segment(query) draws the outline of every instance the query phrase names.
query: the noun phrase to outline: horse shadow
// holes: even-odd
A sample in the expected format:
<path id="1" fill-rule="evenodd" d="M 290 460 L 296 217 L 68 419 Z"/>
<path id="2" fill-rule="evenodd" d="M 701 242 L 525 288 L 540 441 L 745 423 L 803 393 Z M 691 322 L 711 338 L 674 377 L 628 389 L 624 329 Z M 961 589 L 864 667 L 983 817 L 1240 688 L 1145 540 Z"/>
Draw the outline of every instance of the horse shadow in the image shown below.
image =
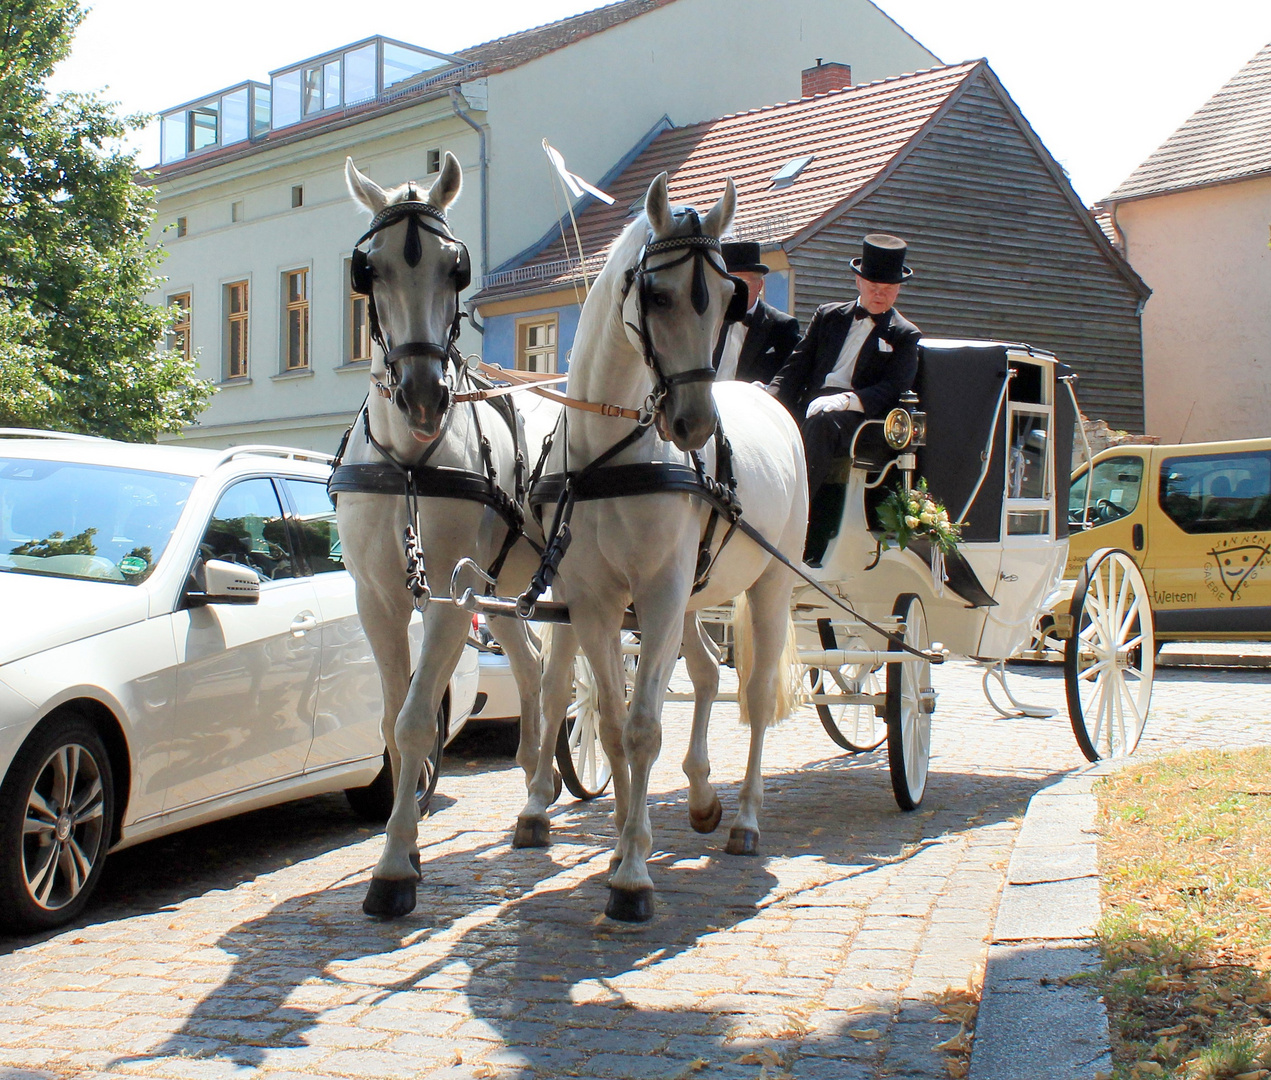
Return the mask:
<path id="1" fill-rule="evenodd" d="M 360 911 L 366 872 L 328 889 L 295 895 L 225 933 L 215 945 L 235 958 L 229 976 L 199 1002 L 178 1031 L 132 1062 L 189 1054 L 223 1059 L 241 1067 L 281 1067 L 286 1054 L 327 1037 L 319 1029 L 331 1023 L 363 1029 L 417 1056 L 421 1072 L 454 1066 L 456 1049 L 482 1039 L 484 1062 L 517 1075 L 562 1075 L 612 1055 L 607 1071 L 620 1071 L 633 1054 L 658 1056 L 670 1071 L 748 1044 L 735 1042 L 747 1008 L 742 995 L 724 1001 L 699 946 L 707 944 L 714 963 L 746 963 L 746 949 L 728 936 L 775 903 L 789 902 L 802 885 L 788 879 L 789 861 L 732 857 L 722 852 L 726 831 L 702 838 L 687 824 L 687 787 L 657 793 L 649 808 L 658 845 L 649 864 L 657 892 L 658 916 L 648 924 L 630 928 L 602 919 L 612 846 L 611 799 L 562 805 L 553 811 L 553 848 L 520 852 L 489 836 L 425 856 L 417 910 L 397 923 L 371 922 Z M 933 772 L 923 812 L 899 815 L 892 804 L 883 753 L 830 757 L 766 777 L 763 851 L 822 865 L 802 882 L 807 888 L 895 865 L 954 834 L 1015 819 L 1035 792 L 1060 773 L 1018 777 Z M 846 1034 L 865 1020 L 844 1014 L 842 1031 L 821 1045 L 841 1054 L 877 1054 Z M 726 806 L 735 805 L 739 783 L 721 782 L 716 787 Z M 791 1033 L 776 1031 L 759 1045 L 789 1049 Z M 640 980 L 643 973 L 663 978 L 664 991 Z"/>

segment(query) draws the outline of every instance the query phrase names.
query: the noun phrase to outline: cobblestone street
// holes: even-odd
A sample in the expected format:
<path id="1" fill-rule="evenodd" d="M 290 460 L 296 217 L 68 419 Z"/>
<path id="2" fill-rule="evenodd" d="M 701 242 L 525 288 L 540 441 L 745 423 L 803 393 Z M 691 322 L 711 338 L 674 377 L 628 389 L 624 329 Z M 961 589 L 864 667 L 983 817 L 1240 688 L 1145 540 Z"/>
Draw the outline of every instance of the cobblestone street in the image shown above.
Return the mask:
<path id="1" fill-rule="evenodd" d="M 681 762 L 687 741 L 689 705 L 668 705 L 663 750 L 653 778 L 654 876 L 659 914 L 646 926 L 626 928 L 601 919 L 612 833 L 608 796 L 586 805 L 563 800 L 553 812 L 554 845 L 546 851 L 512 851 L 508 839 L 525 791 L 521 772 L 470 735 L 446 764 L 431 818 L 422 824 L 424 874 L 417 911 L 396 924 L 372 923 L 359 908 L 381 842 L 376 830 L 361 829 L 339 796 L 314 799 L 151 843 L 113 856 L 101 892 L 81 924 L 46 939 L 0 940 L 0 1077 L 109 1075 L 198 1079 L 236 1076 L 382 1077 L 799 1078 L 945 1077 L 944 1057 L 933 1048 L 958 1028 L 937 1022 L 931 996 L 978 981 L 1018 823 L 1032 793 L 1082 762 L 1065 714 L 1048 721 L 994 719 L 972 666 L 953 662 L 934 673 L 939 697 L 929 786 L 920 811 L 902 815 L 892 799 L 884 753 L 844 757 L 829 741 L 809 706 L 769 735 L 761 858 L 745 860 L 722 853 L 748 743 L 732 705 L 717 706 L 712 733 L 713 776 L 725 805 L 725 821 L 711 837 L 691 832 Z M 1265 672 L 1161 671 L 1141 752 L 1271 742 Z M 1011 675 L 1017 697 L 1063 709 L 1059 672 L 1026 667 Z"/>

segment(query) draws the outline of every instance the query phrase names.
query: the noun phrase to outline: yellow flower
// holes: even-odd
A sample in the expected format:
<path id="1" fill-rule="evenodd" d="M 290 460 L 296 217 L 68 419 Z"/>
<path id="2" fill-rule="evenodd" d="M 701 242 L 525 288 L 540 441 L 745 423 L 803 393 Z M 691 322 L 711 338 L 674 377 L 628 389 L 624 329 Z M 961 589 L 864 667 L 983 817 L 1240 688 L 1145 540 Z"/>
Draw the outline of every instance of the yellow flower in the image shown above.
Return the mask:
<path id="1" fill-rule="evenodd" d="M 919 518 L 908 514 L 905 518 L 905 523 L 908 528 L 913 529 L 918 527 L 920 523 Z"/>

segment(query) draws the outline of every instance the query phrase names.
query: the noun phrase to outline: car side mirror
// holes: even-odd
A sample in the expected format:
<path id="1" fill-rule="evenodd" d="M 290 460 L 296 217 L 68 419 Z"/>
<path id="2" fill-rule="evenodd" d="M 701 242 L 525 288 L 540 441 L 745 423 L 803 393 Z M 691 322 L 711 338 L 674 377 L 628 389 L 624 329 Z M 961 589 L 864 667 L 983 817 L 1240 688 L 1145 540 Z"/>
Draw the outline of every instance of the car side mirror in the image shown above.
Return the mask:
<path id="1" fill-rule="evenodd" d="M 253 605 L 259 603 L 260 579 L 253 569 L 226 561 L 213 559 L 199 564 L 192 575 L 192 588 L 186 590 L 186 599 L 191 606 L 202 606 L 213 604 Z"/>

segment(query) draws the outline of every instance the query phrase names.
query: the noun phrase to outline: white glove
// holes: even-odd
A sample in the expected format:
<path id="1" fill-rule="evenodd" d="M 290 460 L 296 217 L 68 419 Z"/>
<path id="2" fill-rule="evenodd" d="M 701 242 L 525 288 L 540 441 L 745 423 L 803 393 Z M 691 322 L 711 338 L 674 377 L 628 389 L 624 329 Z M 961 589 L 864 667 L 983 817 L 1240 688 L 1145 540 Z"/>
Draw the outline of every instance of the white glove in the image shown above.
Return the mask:
<path id="1" fill-rule="evenodd" d="M 822 396 L 811 401 L 806 410 L 805 417 L 809 418 L 824 412 L 836 412 L 848 410 L 853 395 L 849 391 L 837 394 Z"/>

